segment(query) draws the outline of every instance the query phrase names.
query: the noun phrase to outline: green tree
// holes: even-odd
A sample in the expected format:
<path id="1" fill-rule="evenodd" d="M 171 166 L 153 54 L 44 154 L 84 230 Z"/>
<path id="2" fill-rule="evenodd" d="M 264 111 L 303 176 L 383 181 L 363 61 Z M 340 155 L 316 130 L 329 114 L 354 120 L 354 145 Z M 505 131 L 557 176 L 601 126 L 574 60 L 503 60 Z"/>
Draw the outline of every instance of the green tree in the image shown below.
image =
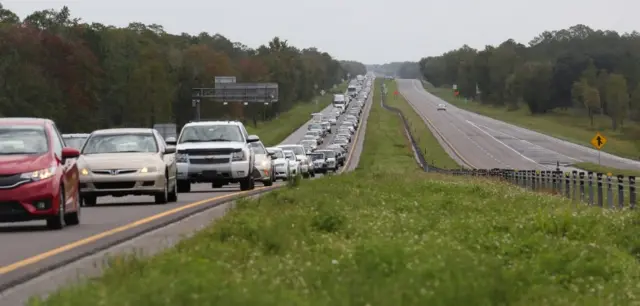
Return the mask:
<path id="1" fill-rule="evenodd" d="M 610 74 L 607 83 L 606 89 L 608 105 L 608 113 L 612 121 L 612 129 L 615 130 L 624 123 L 624 119 L 628 116 L 629 108 L 629 98 L 626 80 L 623 75 L 617 74 Z"/>

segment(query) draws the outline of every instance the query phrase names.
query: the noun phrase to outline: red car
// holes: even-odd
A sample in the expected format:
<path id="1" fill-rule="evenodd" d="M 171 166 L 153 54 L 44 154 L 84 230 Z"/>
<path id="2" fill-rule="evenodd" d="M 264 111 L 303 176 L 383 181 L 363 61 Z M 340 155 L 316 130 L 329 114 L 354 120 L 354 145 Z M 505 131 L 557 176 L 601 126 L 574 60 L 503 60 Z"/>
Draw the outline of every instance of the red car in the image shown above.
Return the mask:
<path id="1" fill-rule="evenodd" d="M 46 220 L 47 226 L 53 229 L 59 229 L 67 225 L 76 225 L 80 223 L 79 172 L 76 164 L 76 160 L 80 153 L 77 149 L 67 147 L 53 121 L 47 119 L 29 118 L 0 118 L 0 222 L 21 222 L 35 220 Z"/>

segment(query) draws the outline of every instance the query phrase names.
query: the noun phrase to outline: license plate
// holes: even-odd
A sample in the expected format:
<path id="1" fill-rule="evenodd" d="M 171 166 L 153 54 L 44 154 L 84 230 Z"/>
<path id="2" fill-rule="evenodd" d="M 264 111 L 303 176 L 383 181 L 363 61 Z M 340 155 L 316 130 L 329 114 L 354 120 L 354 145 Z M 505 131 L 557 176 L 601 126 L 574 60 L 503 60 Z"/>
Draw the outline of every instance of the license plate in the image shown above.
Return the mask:
<path id="1" fill-rule="evenodd" d="M 213 170 L 205 170 L 207 171 L 203 171 L 202 174 L 204 176 L 215 176 L 217 175 L 217 171 Z"/>

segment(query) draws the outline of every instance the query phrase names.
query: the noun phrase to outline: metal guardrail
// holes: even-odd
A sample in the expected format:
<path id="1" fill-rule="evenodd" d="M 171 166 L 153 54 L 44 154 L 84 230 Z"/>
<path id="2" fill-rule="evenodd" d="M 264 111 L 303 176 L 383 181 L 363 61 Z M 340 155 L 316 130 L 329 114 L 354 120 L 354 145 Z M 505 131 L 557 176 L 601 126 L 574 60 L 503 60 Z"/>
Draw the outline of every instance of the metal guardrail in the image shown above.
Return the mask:
<path id="1" fill-rule="evenodd" d="M 403 123 L 411 144 L 416 154 L 417 161 L 425 172 L 432 172 L 460 176 L 484 177 L 498 179 L 537 192 L 544 192 L 563 196 L 569 199 L 601 207 L 607 207 L 613 209 L 627 207 L 631 209 L 637 208 L 636 176 L 610 175 L 588 171 L 580 171 L 564 172 L 559 169 L 553 170 L 526 170 L 504 169 L 444 169 L 429 165 L 413 134 L 408 121 L 401 110 L 386 104 L 386 88 L 382 85 L 381 106 L 387 110 L 395 113 L 402 118 Z"/>

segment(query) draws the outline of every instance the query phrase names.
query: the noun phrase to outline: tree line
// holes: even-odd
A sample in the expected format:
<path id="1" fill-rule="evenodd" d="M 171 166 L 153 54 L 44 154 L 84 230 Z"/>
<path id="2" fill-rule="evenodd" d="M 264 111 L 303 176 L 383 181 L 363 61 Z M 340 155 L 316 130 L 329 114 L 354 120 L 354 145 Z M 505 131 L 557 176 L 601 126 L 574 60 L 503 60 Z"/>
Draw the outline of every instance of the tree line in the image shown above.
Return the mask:
<path id="1" fill-rule="evenodd" d="M 421 73 L 429 82 L 438 87 L 449 87 L 456 83 L 460 96 L 477 100 L 486 104 L 516 108 L 522 101 L 533 114 L 543 114 L 555 109 L 577 109 L 593 124 L 593 115 L 600 114 L 610 117 L 612 129 L 621 129 L 628 120 L 640 121 L 640 32 L 620 33 L 607 30 L 596 30 L 584 25 L 576 25 L 567 29 L 543 32 L 525 45 L 510 39 L 497 46 L 487 46 L 479 51 L 466 45 L 438 56 L 422 58 L 419 62 Z"/>
<path id="2" fill-rule="evenodd" d="M 367 68 L 372 71 L 376 72 L 383 75 L 396 77 L 406 79 L 423 79 L 421 72 L 420 67 L 417 62 L 408 62 L 392 62 L 384 64 L 368 65 Z"/>
<path id="3" fill-rule="evenodd" d="M 323 89 L 328 90 L 342 81 L 353 67 L 345 67 L 330 55 L 315 48 L 300 49 L 277 37 L 266 44 L 253 49 L 218 34 L 212 35 L 204 32 L 197 35 L 167 33 L 161 25 L 134 23 L 122 28 L 96 23 L 87 23 L 71 16 L 69 9 L 36 11 L 22 20 L 0 4 L 0 117 L 28 116 L 52 118 L 64 132 L 89 132 L 95 129 L 110 127 L 149 127 L 156 123 L 176 122 L 180 125 L 192 120 L 194 113 L 191 100 L 192 87 L 213 87 L 215 76 L 236 76 L 238 82 L 275 82 L 279 84 L 279 101 L 269 106 L 253 105 L 246 107 L 240 103 L 223 104 L 203 101 L 201 112 L 203 118 L 219 118 L 228 116 L 243 118 L 259 115 L 270 118 L 293 107 L 297 103 L 308 102 Z"/>

